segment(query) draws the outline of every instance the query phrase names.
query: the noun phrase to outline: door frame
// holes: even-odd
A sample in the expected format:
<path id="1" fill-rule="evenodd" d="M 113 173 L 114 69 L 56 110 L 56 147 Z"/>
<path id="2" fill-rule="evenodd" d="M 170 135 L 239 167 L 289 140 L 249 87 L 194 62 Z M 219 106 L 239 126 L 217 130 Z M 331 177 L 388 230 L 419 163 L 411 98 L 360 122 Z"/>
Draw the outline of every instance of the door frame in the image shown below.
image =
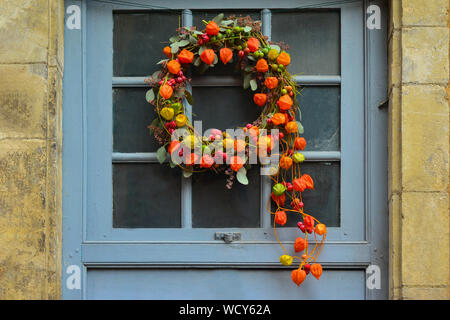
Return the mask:
<path id="1" fill-rule="evenodd" d="M 178 267 L 172 263 L 131 263 L 134 243 L 127 243 L 105 247 L 101 241 L 88 241 L 85 224 L 87 220 L 88 143 L 87 136 L 87 69 L 87 56 L 86 41 L 87 37 L 86 18 L 87 5 L 85 0 L 65 1 L 65 6 L 78 5 L 81 9 L 81 29 L 65 29 L 65 64 L 63 88 L 63 258 L 62 291 L 64 299 L 82 299 L 86 297 L 86 268 L 112 267 L 117 268 L 133 266 L 138 267 Z M 325 264 L 327 268 L 343 269 L 365 269 L 370 265 L 378 265 L 381 271 L 381 290 L 366 290 L 366 299 L 386 299 L 388 290 L 388 238 L 387 177 L 387 112 L 380 108 L 385 105 L 387 98 L 387 26 L 388 16 L 387 3 L 383 0 L 371 1 L 361 0 L 364 9 L 373 4 L 382 8 L 382 30 L 369 30 L 364 27 L 364 74 L 364 118 L 365 140 L 364 159 L 365 227 L 363 239 L 346 243 L 345 247 L 339 242 L 325 244 L 329 248 L 326 260 L 338 262 Z M 78 266 L 81 273 L 81 289 L 69 289 L 66 285 L 66 281 L 73 273 L 73 267 L 66 272 L 70 266 Z M 148 255 L 164 255 L 164 248 L 160 246 L 146 247 L 142 252 Z M 283 0 L 276 2 L 276 8 L 290 8 L 298 5 L 298 1 Z M 265 0 L 256 2 L 255 7 L 274 8 L 273 1 Z M 308 0 L 303 2 L 306 8 L 328 1 Z M 258 263 L 258 267 L 274 268 L 273 260 L 269 259 L 263 263 Z M 216 263 L 206 263 L 210 267 L 230 267 L 219 259 Z M 239 7 L 240 1 L 232 0 L 223 5 L 227 7 Z M 203 8 L 203 3 L 209 1 L 197 1 L 190 9 Z M 151 1 L 157 6 L 167 5 L 166 1 Z M 115 255 L 120 256 L 120 260 L 111 261 L 110 257 Z M 138 4 L 144 5 L 150 1 L 134 0 Z M 182 252 L 184 244 L 179 244 L 177 251 Z M 354 3 L 354 0 L 343 0 L 342 3 Z M 340 248 L 339 256 L 332 247 Z M 214 256 L 214 250 L 205 253 Z M 384 228 L 386 237 L 380 236 Z M 194 247 L 202 244 L 189 243 Z M 259 250 L 255 243 L 254 251 Z M 241 267 L 246 266 L 245 260 Z M 253 265 L 249 260 L 247 265 Z"/>

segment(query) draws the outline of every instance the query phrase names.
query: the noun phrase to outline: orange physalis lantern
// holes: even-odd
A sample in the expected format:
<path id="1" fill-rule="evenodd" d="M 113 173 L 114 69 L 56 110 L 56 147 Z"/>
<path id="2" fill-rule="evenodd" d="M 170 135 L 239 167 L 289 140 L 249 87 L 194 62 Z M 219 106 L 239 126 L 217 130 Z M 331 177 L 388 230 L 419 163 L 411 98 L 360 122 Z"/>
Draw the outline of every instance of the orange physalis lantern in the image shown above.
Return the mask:
<path id="1" fill-rule="evenodd" d="M 321 264 L 313 264 L 312 266 L 311 264 L 310 270 L 311 274 L 317 279 L 319 280 L 319 279 L 322 274 L 323 269 L 322 268 Z"/>
<path id="2" fill-rule="evenodd" d="M 236 172 L 240 170 L 243 167 L 244 163 L 243 159 L 241 157 L 237 156 L 232 156 L 230 160 L 231 160 L 230 165 L 231 169 Z"/>
<path id="3" fill-rule="evenodd" d="M 265 105 L 267 101 L 267 95 L 262 93 L 257 93 L 256 95 L 255 93 L 253 99 L 255 103 L 256 104 L 261 107 Z"/>
<path id="4" fill-rule="evenodd" d="M 213 158 L 209 155 L 203 155 L 201 159 L 201 162 L 200 167 L 205 168 L 210 168 L 214 163 L 214 162 Z"/>
<path id="5" fill-rule="evenodd" d="M 279 206 L 285 206 L 286 194 L 284 193 L 280 196 L 275 195 L 272 191 L 271 196 L 272 200 Z"/>
<path id="6" fill-rule="evenodd" d="M 238 152 L 242 152 L 244 151 L 246 146 L 246 142 L 244 140 L 240 140 L 238 139 L 234 141 L 234 149 Z"/>
<path id="7" fill-rule="evenodd" d="M 262 148 L 266 147 L 268 151 L 272 150 L 274 146 L 273 145 L 272 138 L 271 140 L 270 136 L 262 136 L 258 141 L 257 146 L 259 147 L 257 148 Z"/>
<path id="8" fill-rule="evenodd" d="M 314 183 L 312 179 L 308 174 L 304 174 L 301 178 L 304 182 L 306 186 L 307 190 L 308 189 L 314 190 Z"/>
<path id="9" fill-rule="evenodd" d="M 214 62 L 215 56 L 215 54 L 213 50 L 211 49 L 205 49 L 200 56 L 201 60 L 208 65 L 210 65 Z"/>
<path id="10" fill-rule="evenodd" d="M 218 26 L 215 21 L 211 21 L 207 24 L 206 29 L 206 33 L 211 36 L 216 35 L 218 34 L 220 30 Z"/>
<path id="11" fill-rule="evenodd" d="M 192 63 L 194 57 L 194 53 L 191 52 L 185 49 L 184 49 L 179 53 L 178 58 L 178 59 L 181 63 L 186 64 Z"/>
<path id="12" fill-rule="evenodd" d="M 281 52 L 277 58 L 277 63 L 282 65 L 285 66 L 289 65 L 290 63 L 290 56 L 289 54 L 285 52 Z"/>
<path id="13" fill-rule="evenodd" d="M 304 150 L 307 144 L 305 138 L 301 137 L 300 138 L 296 138 L 294 144 L 294 148 L 298 150 Z"/>
<path id="14" fill-rule="evenodd" d="M 314 227 L 314 223 L 315 223 L 313 218 L 311 216 L 305 215 L 303 219 L 305 227 L 308 228 L 312 228 Z"/>
<path id="15" fill-rule="evenodd" d="M 233 53 L 231 49 L 227 48 L 222 48 L 220 51 L 220 58 L 223 63 L 223 64 L 227 64 L 232 58 L 233 57 Z"/>
<path id="16" fill-rule="evenodd" d="M 257 38 L 251 37 L 253 38 L 248 39 L 247 44 L 247 46 L 252 53 L 258 50 L 259 48 L 259 40 Z"/>
<path id="17" fill-rule="evenodd" d="M 168 46 L 164 47 L 163 50 L 164 55 L 168 56 L 166 57 L 170 59 L 172 57 L 171 48 Z"/>
<path id="18" fill-rule="evenodd" d="M 275 77 L 269 77 L 265 79 L 264 85 L 269 89 L 273 89 L 277 87 L 278 85 L 278 79 Z"/>
<path id="19" fill-rule="evenodd" d="M 277 113 L 273 115 L 271 119 L 272 119 L 272 123 L 275 125 L 279 125 L 285 123 L 286 118 L 284 114 L 280 113 Z"/>
<path id="20" fill-rule="evenodd" d="M 287 220 L 287 216 L 285 212 L 283 211 L 279 211 L 275 213 L 275 220 L 274 218 L 275 223 L 280 224 L 282 226 L 284 226 L 286 224 Z"/>
<path id="21" fill-rule="evenodd" d="M 168 153 L 171 154 L 179 148 L 180 144 L 180 142 L 175 140 L 171 142 L 168 148 Z"/>
<path id="22" fill-rule="evenodd" d="M 305 239 L 300 237 L 299 237 L 295 240 L 294 247 L 295 252 L 299 252 L 303 251 L 307 247 L 307 243 Z"/>
<path id="23" fill-rule="evenodd" d="M 259 59 L 256 64 L 256 70 L 259 72 L 263 73 L 268 71 L 268 65 L 265 59 Z"/>
<path id="24" fill-rule="evenodd" d="M 300 178 L 293 180 L 293 186 L 294 190 L 301 192 L 302 192 L 306 189 L 306 185 L 304 181 Z"/>
<path id="25" fill-rule="evenodd" d="M 292 166 L 293 162 L 293 161 L 290 157 L 284 156 L 282 156 L 279 163 L 279 166 L 284 169 L 287 170 Z"/>
<path id="26" fill-rule="evenodd" d="M 291 98 L 288 94 L 281 96 L 277 103 L 281 110 L 289 110 L 291 107 L 293 103 L 292 99 Z"/>
<path id="27" fill-rule="evenodd" d="M 167 65 L 169 72 L 173 74 L 177 74 L 180 70 L 181 67 L 179 63 L 175 60 L 172 60 L 168 62 Z"/>
<path id="28" fill-rule="evenodd" d="M 172 96 L 173 92 L 173 88 L 167 84 L 165 84 L 160 87 L 160 91 L 159 92 L 161 96 L 165 99 L 169 99 Z"/>
<path id="29" fill-rule="evenodd" d="M 291 121 L 289 122 L 285 125 L 286 132 L 287 131 L 289 133 L 293 133 L 297 132 L 297 123 L 295 121 Z"/>
<path id="30" fill-rule="evenodd" d="M 327 230 L 325 225 L 323 224 L 317 224 L 314 231 L 315 231 L 315 233 L 321 236 L 327 233 Z"/>
<path id="31" fill-rule="evenodd" d="M 300 286 L 303 281 L 304 281 L 306 277 L 306 273 L 305 271 L 300 269 L 295 269 L 297 270 L 293 270 L 291 274 L 291 278 L 294 283 L 298 285 L 296 286 Z"/>

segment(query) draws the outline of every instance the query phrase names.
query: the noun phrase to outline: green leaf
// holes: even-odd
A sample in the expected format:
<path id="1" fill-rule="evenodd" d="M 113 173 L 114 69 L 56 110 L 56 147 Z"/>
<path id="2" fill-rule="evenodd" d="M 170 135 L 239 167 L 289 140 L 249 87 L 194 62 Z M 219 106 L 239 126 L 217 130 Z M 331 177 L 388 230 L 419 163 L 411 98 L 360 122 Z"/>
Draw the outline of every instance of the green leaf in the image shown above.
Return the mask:
<path id="1" fill-rule="evenodd" d="M 164 60 L 160 60 L 157 64 L 158 65 L 164 63 L 162 62 L 166 62 L 170 59 L 162 59 Z"/>
<path id="2" fill-rule="evenodd" d="M 199 55 L 200 56 L 206 48 L 206 46 L 201 46 L 199 49 L 198 53 Z"/>
<path id="3" fill-rule="evenodd" d="M 169 158 L 169 164 L 171 168 L 175 168 L 177 165 L 172 161 L 170 157 Z"/>
<path id="4" fill-rule="evenodd" d="M 233 21 L 235 20 L 223 20 L 220 24 L 223 26 L 227 26 L 235 22 Z"/>
<path id="5" fill-rule="evenodd" d="M 250 26 L 245 26 L 244 28 L 244 32 L 250 32 L 252 29 L 252 27 Z"/>
<path id="6" fill-rule="evenodd" d="M 152 78 L 156 80 L 157 79 L 158 79 L 161 73 L 161 71 L 159 70 L 157 71 L 156 71 L 152 74 Z"/>
<path id="7" fill-rule="evenodd" d="M 248 60 L 255 61 L 257 60 L 253 57 L 254 56 L 249 55 L 247 56 Z"/>
<path id="8" fill-rule="evenodd" d="M 190 92 L 187 90 L 185 90 L 184 94 L 188 103 L 192 106 L 194 103 L 194 102 L 191 92 Z"/>
<path id="9" fill-rule="evenodd" d="M 160 125 L 160 121 L 158 117 L 156 118 L 151 122 L 150 126 L 158 126 Z M 150 127 L 149 129 L 149 133 L 150 135 L 154 132 L 153 131 Z"/>
<path id="10" fill-rule="evenodd" d="M 246 72 L 251 72 L 251 71 L 253 67 L 249 66 L 246 66 L 244 70 Z"/>
<path id="11" fill-rule="evenodd" d="M 182 40 L 178 42 L 177 41 L 178 47 L 183 47 L 191 43 L 190 42 L 189 40 Z"/>
<path id="12" fill-rule="evenodd" d="M 155 95 L 153 89 L 149 89 L 151 90 L 148 90 L 146 94 L 146 99 L 148 103 L 149 101 L 149 103 L 155 99 Z"/>
<path id="13" fill-rule="evenodd" d="M 156 154 L 157 160 L 158 160 L 160 164 L 164 163 L 167 157 L 167 153 L 165 147 L 163 146 L 158 149 Z"/>
<path id="14" fill-rule="evenodd" d="M 176 43 L 172 43 L 170 46 L 171 48 L 171 52 L 173 53 L 177 53 L 179 49 L 179 45 L 177 44 L 180 42 L 174 42 Z"/>
<path id="15" fill-rule="evenodd" d="M 213 21 L 217 24 L 219 25 L 219 23 L 220 25 L 224 17 L 224 15 L 225 14 L 221 13 L 220 14 L 213 18 L 212 21 Z"/>
<path id="16" fill-rule="evenodd" d="M 198 42 L 198 40 L 192 36 L 190 34 L 189 36 L 189 40 L 191 44 L 197 44 Z"/>
<path id="17" fill-rule="evenodd" d="M 252 91 L 256 91 L 258 87 L 257 84 L 256 80 L 255 79 L 251 79 L 249 83 Z"/>
<path id="18" fill-rule="evenodd" d="M 187 171 L 183 170 L 183 176 L 186 178 L 188 178 L 192 176 L 193 172 L 191 171 Z"/>
<path id="19" fill-rule="evenodd" d="M 194 63 L 193 61 L 194 66 L 198 67 L 201 63 L 201 59 L 202 58 L 198 57 L 194 60 Z"/>
<path id="20" fill-rule="evenodd" d="M 169 38 L 170 43 L 171 42 L 174 43 L 180 40 L 180 39 L 179 35 L 176 35 Z"/>
<path id="21" fill-rule="evenodd" d="M 245 73 L 243 79 L 243 87 L 244 89 L 248 89 L 250 85 L 250 82 L 252 74 L 250 73 Z"/>
<path id="22" fill-rule="evenodd" d="M 301 134 L 305 133 L 304 132 L 304 128 L 300 122 L 299 121 L 295 121 L 297 122 L 298 133 Z"/>
<path id="23" fill-rule="evenodd" d="M 237 173 L 236 177 L 237 177 L 238 182 L 239 182 L 244 185 L 248 185 L 248 179 L 246 175 L 246 170 L 243 166 Z"/>

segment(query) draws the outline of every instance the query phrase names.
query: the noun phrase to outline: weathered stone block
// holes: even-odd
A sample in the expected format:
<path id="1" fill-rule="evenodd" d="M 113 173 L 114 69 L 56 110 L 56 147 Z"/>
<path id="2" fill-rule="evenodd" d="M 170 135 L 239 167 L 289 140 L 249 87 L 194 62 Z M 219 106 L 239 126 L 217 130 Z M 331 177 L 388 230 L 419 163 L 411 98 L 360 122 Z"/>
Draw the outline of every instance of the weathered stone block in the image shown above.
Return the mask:
<path id="1" fill-rule="evenodd" d="M 434 193 L 404 192 L 402 195 L 402 216 L 401 237 L 402 241 L 401 250 L 401 276 L 402 286 L 444 286 L 448 285 L 449 275 L 449 206 L 448 195 L 445 193 Z"/>
<path id="2" fill-rule="evenodd" d="M 401 173 L 402 189 L 406 191 L 421 191 L 425 192 L 436 191 L 444 192 L 448 191 L 449 175 L 449 121 L 448 104 L 442 104 L 445 96 L 445 90 L 430 86 L 422 88 L 416 87 L 407 87 L 402 96 L 402 121 L 401 126 L 402 130 Z"/>
<path id="3" fill-rule="evenodd" d="M 407 300 L 449 300 L 448 290 L 447 288 L 413 287 L 411 288 L 407 287 L 402 289 L 402 299 Z"/>
<path id="4" fill-rule="evenodd" d="M 449 76 L 449 28 L 437 27 L 435 28 L 410 28 L 402 30 L 402 79 L 403 83 L 437 83 L 447 85 Z"/>
<path id="5" fill-rule="evenodd" d="M 46 224 L 47 213 L 46 208 L 46 142 L 42 140 L 7 140 L 0 141 L 0 242 L 2 246 L 0 253 L 0 299 L 40 299 L 45 298 L 47 265 L 46 261 L 48 234 Z"/>
<path id="6" fill-rule="evenodd" d="M 402 20 L 403 26 L 447 26 L 448 12 L 449 0 L 403 0 L 402 3 L 403 11 Z"/>
<path id="7" fill-rule="evenodd" d="M 47 62 L 48 34 L 48 29 L 49 21 L 48 16 L 49 8 L 47 0 L 2 0 L 0 18 L 0 63 Z"/>
<path id="8" fill-rule="evenodd" d="M 16 138 L 20 137 L 29 138 L 46 138 L 47 122 L 46 110 L 47 106 L 47 69 L 45 64 L 32 64 L 30 65 L 0 65 L 0 73 L 2 76 L 2 84 L 0 87 L 0 138 Z"/>

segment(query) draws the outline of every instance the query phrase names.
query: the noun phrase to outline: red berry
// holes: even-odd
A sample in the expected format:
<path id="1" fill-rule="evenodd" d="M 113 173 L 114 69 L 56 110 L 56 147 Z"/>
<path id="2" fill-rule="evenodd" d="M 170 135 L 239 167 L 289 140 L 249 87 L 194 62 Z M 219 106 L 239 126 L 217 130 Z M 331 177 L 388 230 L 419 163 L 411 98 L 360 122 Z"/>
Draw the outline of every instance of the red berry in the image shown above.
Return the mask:
<path id="1" fill-rule="evenodd" d="M 313 230 L 313 228 L 308 228 L 307 231 L 310 235 L 311 234 Z"/>
<path id="2" fill-rule="evenodd" d="M 183 75 L 182 78 L 184 82 L 187 78 Z"/>
<path id="3" fill-rule="evenodd" d="M 183 155 L 183 149 L 181 149 L 178 153 L 178 154 L 181 158 Z"/>
<path id="4" fill-rule="evenodd" d="M 161 80 L 157 83 L 160 85 L 161 85 L 165 82 L 162 80 Z"/>
<path id="5" fill-rule="evenodd" d="M 284 133 L 280 132 L 279 134 L 279 138 L 280 140 L 284 138 Z"/>
<path id="6" fill-rule="evenodd" d="M 244 51 L 240 50 L 238 53 L 238 54 L 240 58 L 244 57 L 245 54 Z"/>
<path id="7" fill-rule="evenodd" d="M 287 187 L 287 191 L 290 192 L 294 191 L 293 190 L 293 185 L 290 183 L 288 183 Z"/>
<path id="8" fill-rule="evenodd" d="M 171 134 L 175 131 L 173 130 L 175 129 L 171 128 L 167 130 L 169 131 L 168 132 Z"/>
<path id="9" fill-rule="evenodd" d="M 177 77 L 176 80 L 177 83 L 182 83 L 183 82 L 183 78 L 181 77 Z"/>
<path id="10" fill-rule="evenodd" d="M 271 124 L 272 123 L 272 119 L 270 118 L 268 119 L 267 120 L 267 124 Z"/>
<path id="11" fill-rule="evenodd" d="M 290 98 L 291 97 L 294 95 L 293 91 L 290 91 L 289 94 Z"/>
<path id="12" fill-rule="evenodd" d="M 245 54 L 249 54 L 250 53 L 250 49 L 249 48 L 245 48 L 244 51 Z"/>
<path id="13" fill-rule="evenodd" d="M 302 202 L 300 202 L 299 205 L 302 209 L 304 205 L 304 203 Z"/>
<path id="14" fill-rule="evenodd" d="M 180 70 L 177 74 L 177 76 L 181 77 L 182 75 L 183 77 L 183 72 Z"/>
<path id="15" fill-rule="evenodd" d="M 306 274 L 309 274 L 310 270 L 310 266 L 311 268 L 310 264 L 305 264 L 304 267 L 304 272 L 305 270 Z"/>
<path id="16" fill-rule="evenodd" d="M 303 224 L 299 227 L 302 232 L 305 233 L 306 228 L 304 224 Z"/>
<path id="17" fill-rule="evenodd" d="M 201 37 L 199 40 L 198 38 L 198 44 L 201 45 L 202 45 L 204 41 L 203 40 Z"/>
<path id="18" fill-rule="evenodd" d="M 210 135 L 209 139 L 210 141 L 214 141 L 215 139 L 216 138 L 212 135 Z"/>
<path id="19" fill-rule="evenodd" d="M 249 123 L 249 124 L 246 125 L 246 128 L 249 129 L 253 127 L 253 125 Z"/>
<path id="20" fill-rule="evenodd" d="M 298 228 L 300 229 L 303 225 L 303 223 L 302 222 L 298 222 L 297 225 Z"/>

